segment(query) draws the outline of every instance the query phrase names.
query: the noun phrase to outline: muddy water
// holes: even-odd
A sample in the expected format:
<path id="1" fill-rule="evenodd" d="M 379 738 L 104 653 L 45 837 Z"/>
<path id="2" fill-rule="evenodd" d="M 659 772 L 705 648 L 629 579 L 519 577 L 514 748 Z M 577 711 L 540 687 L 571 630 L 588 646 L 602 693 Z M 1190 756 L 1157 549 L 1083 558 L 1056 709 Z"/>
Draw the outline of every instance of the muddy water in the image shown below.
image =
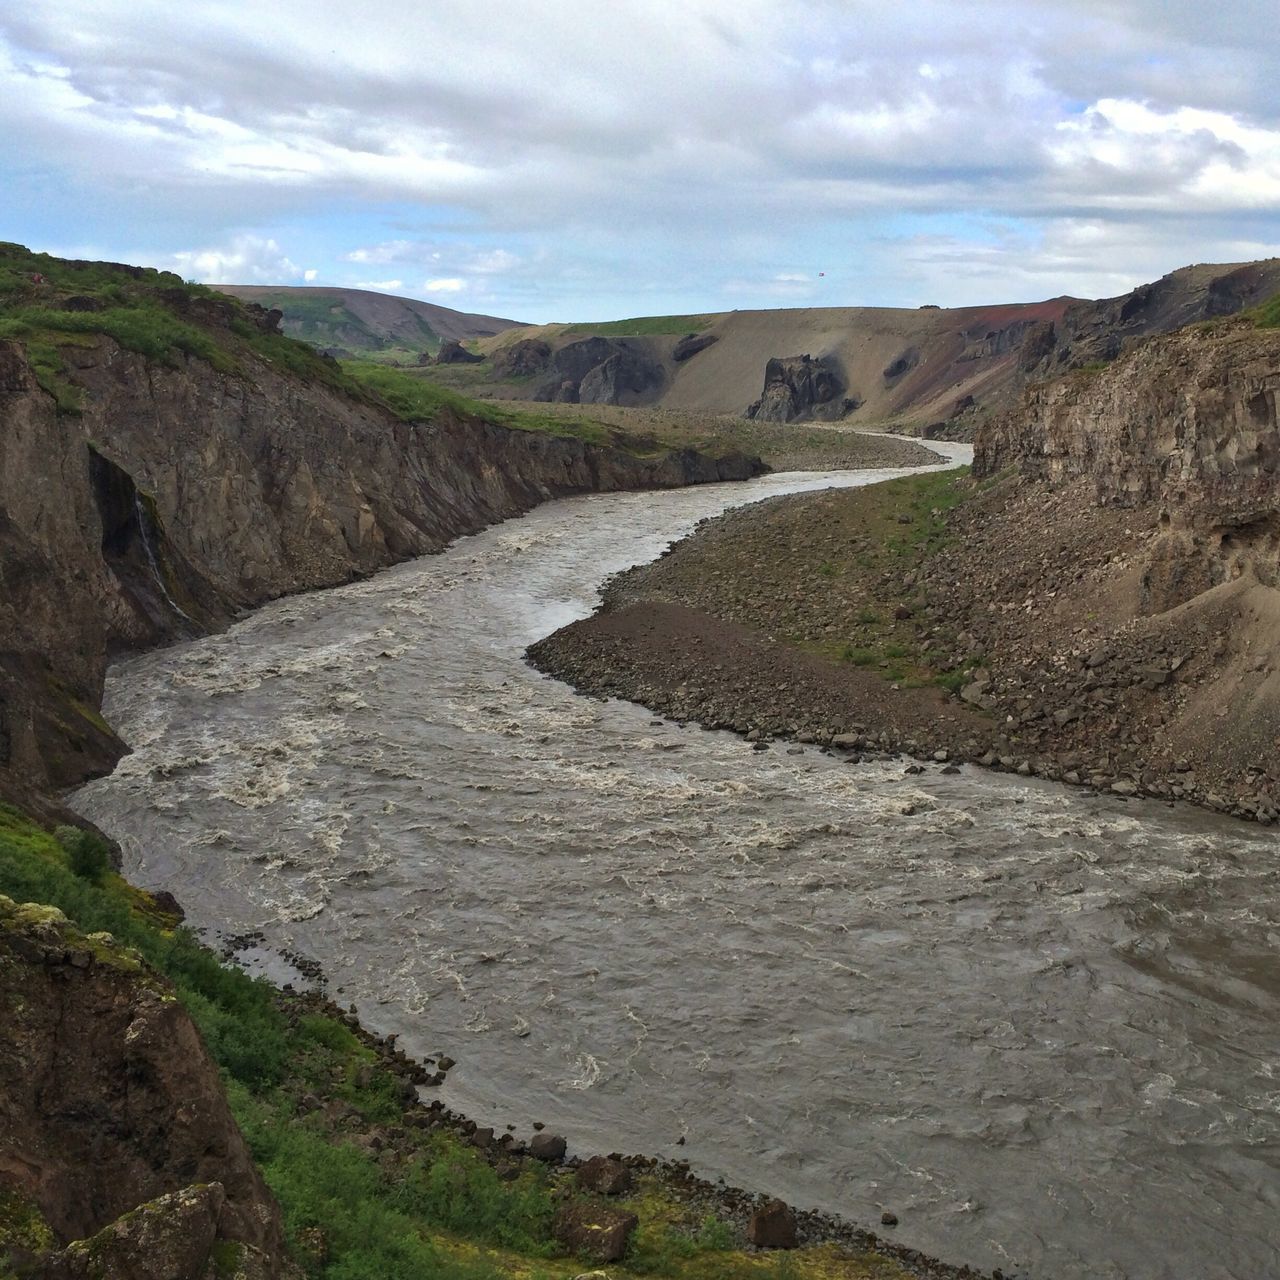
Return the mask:
<path id="1" fill-rule="evenodd" d="M 78 807 L 124 841 L 135 878 L 174 889 L 198 925 L 262 931 L 268 943 L 319 959 L 337 996 L 408 1048 L 457 1057 L 444 1099 L 486 1123 L 546 1121 L 584 1151 L 623 1149 L 690 1158 L 698 1171 L 873 1223 L 891 1207 L 902 1240 L 957 1262 L 1022 1269 L 1035 1277 L 1259 1278 L 1280 1275 L 1280 860 L 1275 837 L 1187 810 L 1119 801 L 973 770 L 906 776 L 900 763 L 846 765 L 815 750 L 755 752 L 731 736 L 657 723 L 641 708 L 583 700 L 522 664 L 526 644 L 590 609 L 603 574 L 651 557 L 705 514 L 772 492 L 876 477 L 772 477 L 747 485 L 563 501 L 358 585 L 274 604 L 224 634 L 131 661 L 112 672 L 107 712 L 137 749 L 112 776 L 81 791 Z"/>

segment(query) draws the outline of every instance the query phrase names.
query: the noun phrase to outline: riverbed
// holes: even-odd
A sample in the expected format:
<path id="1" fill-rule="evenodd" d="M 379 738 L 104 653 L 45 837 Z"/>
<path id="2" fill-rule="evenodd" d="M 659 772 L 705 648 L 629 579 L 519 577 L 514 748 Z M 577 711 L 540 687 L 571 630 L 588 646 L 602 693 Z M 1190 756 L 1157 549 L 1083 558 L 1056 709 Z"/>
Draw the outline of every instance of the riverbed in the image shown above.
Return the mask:
<path id="1" fill-rule="evenodd" d="M 627 703 L 587 701 L 523 663 L 525 646 L 591 610 L 605 575 L 653 557 L 702 518 L 770 494 L 883 479 L 901 472 L 847 472 L 561 501 L 358 584 L 274 603 L 220 634 L 120 663 L 110 673 L 105 712 L 134 749 L 112 775 L 79 791 L 76 806 L 122 842 L 131 879 L 175 892 L 195 926 L 223 934 L 261 933 L 260 958 L 288 950 L 319 962 L 334 997 L 410 1051 L 456 1057 L 442 1098 L 484 1124 L 545 1122 L 583 1152 L 626 1150 L 688 1159 L 696 1172 L 875 1225 L 886 1208 L 901 1219 L 894 1237 L 945 1259 L 1061 1280 L 1253 1279 L 1280 1274 L 1280 846 L 1273 834 L 1188 809 L 1130 802 L 970 768 L 907 775 L 900 760 L 849 764 L 816 748 L 755 750 L 734 736 L 666 723 Z"/>

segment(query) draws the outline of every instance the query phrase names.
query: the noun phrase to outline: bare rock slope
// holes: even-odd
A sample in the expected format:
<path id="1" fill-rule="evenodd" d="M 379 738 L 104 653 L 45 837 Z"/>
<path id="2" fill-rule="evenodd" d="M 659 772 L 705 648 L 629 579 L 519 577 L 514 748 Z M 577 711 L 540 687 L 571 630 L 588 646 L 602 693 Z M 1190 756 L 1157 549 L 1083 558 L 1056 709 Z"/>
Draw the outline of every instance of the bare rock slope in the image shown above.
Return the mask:
<path id="1" fill-rule="evenodd" d="M 0 1204 L 10 1228 L 21 1217 L 23 1232 L 10 1231 L 9 1263 L 48 1280 L 125 1276 L 135 1280 L 200 1280 L 213 1273 L 215 1255 L 226 1265 L 217 1274 L 238 1273 L 255 1280 L 278 1276 L 286 1266 L 281 1214 L 256 1168 L 228 1107 L 219 1074 L 188 1014 L 164 981 L 106 935 L 81 936 L 55 908 L 0 899 L 0 1002 L 6 1029 L 0 1056 Z"/>

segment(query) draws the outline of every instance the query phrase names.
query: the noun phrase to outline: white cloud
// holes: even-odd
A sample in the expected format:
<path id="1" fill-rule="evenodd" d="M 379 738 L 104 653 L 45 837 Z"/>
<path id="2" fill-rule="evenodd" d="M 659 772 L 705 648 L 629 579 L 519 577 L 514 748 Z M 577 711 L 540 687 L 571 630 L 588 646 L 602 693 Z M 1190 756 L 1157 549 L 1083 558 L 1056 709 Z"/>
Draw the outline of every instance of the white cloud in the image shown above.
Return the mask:
<path id="1" fill-rule="evenodd" d="M 1191 0 L 906 0 L 893 7 L 829 0 L 616 0 L 605 8 L 579 0 L 525 0 L 519 23 L 497 22 L 486 7 L 380 0 L 374 22 L 342 0 L 278 0 L 270 6 L 210 0 L 198 21 L 161 0 L 63 0 L 56 6 L 10 6 L 0 17 L 0 161 L 14 178 L 0 206 L 39 174 L 86 195 L 77 236 L 100 243 L 110 235 L 92 220 L 99 204 L 123 225 L 182 223 L 184 243 L 226 246 L 187 254 L 186 273 L 222 279 L 300 279 L 288 228 L 322 229 L 325 280 L 359 267 L 511 310 L 515 301 L 608 296 L 666 299 L 678 283 L 690 308 L 726 289 L 736 298 L 808 300 L 796 264 L 826 263 L 833 243 L 855 258 L 845 279 L 881 279 L 884 244 L 931 245 L 903 269 L 935 272 L 935 293 L 1007 263 L 1007 279 L 1081 291 L 1111 274 L 1072 249 L 1065 228 L 1095 226 L 1137 261 L 1208 245 L 1280 240 L 1280 45 L 1272 0 L 1236 0 L 1208 8 Z M 1001 238 L 906 228 L 930 220 L 1018 222 L 1020 235 Z M 973 277 L 943 247 L 972 252 Z M 1024 268 L 1040 252 L 1056 274 Z"/>
<path id="2" fill-rule="evenodd" d="M 379 281 L 358 281 L 352 287 L 385 292 L 396 292 L 403 289 L 404 281 L 400 279 L 392 279 Z"/>
<path id="3" fill-rule="evenodd" d="M 229 245 L 174 253 L 164 265 L 187 278 L 192 278 L 208 283 L 280 283 L 292 280 L 314 279 L 316 273 L 300 267 L 289 258 L 274 239 L 240 234 Z"/>

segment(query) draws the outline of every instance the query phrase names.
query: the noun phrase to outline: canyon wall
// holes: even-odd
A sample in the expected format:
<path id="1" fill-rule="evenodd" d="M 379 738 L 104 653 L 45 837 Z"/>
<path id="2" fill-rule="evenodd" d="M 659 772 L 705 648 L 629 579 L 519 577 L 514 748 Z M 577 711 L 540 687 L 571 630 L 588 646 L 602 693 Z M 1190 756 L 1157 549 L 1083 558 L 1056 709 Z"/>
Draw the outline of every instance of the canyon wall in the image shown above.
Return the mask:
<path id="1" fill-rule="evenodd" d="M 102 337 L 64 351 L 64 364 L 84 396 L 80 414 L 58 413 L 17 342 L 0 343 L 0 748 L 0 795 L 38 805 L 54 792 L 110 768 L 124 748 L 96 713 L 108 655 L 219 627 L 245 609 L 281 594 L 342 583 L 411 556 L 438 551 L 451 540 L 560 495 L 746 478 L 764 468 L 742 455 L 712 460 L 689 451 L 646 457 L 537 432 L 514 430 L 444 411 L 431 423 L 405 423 L 381 408 L 258 359 L 231 375 L 193 357 L 168 365 L 152 362 Z"/>

